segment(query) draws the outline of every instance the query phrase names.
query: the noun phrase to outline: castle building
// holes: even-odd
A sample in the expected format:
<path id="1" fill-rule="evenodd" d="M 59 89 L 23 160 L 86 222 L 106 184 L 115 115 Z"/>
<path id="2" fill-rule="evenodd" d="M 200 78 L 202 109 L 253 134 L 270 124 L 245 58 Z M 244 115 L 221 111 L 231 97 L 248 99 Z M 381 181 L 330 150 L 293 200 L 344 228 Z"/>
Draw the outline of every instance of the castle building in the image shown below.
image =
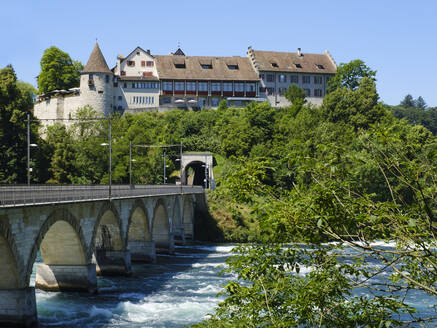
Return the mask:
<path id="1" fill-rule="evenodd" d="M 281 107 L 289 104 L 284 95 L 285 92 L 291 84 L 296 84 L 306 91 L 306 100 L 314 104 L 320 105 L 326 92 L 327 84 L 329 80 L 336 72 L 337 66 L 331 54 L 327 51 L 323 54 L 304 54 L 299 47 L 296 53 L 265 51 L 254 50 L 249 46 L 247 54 L 251 62 L 254 69 L 259 76 L 260 86 L 259 94 L 273 106 L 277 106 Z"/>
<path id="2" fill-rule="evenodd" d="M 285 90 L 294 83 L 302 87 L 306 92 L 308 101 L 315 104 L 320 104 L 326 92 L 327 83 L 336 71 L 336 63 L 327 50 L 324 54 L 305 54 L 299 48 L 296 53 L 263 51 L 248 48 L 247 57 L 186 56 L 179 47 L 175 53 L 167 55 L 152 55 L 150 51 L 137 47 L 127 56 L 118 55 L 115 67 L 109 68 L 97 42 L 81 74 L 80 87 L 67 90 L 54 90 L 46 94 L 38 96 L 34 108 L 34 115 L 41 119 L 72 119 L 78 108 L 90 105 L 98 112 L 106 116 L 114 112 L 125 112 L 136 113 L 144 111 L 164 111 L 173 108 L 216 108 L 222 99 L 226 99 L 230 105 L 242 106 L 252 101 L 267 101 L 274 107 L 289 105 L 284 95 Z"/>

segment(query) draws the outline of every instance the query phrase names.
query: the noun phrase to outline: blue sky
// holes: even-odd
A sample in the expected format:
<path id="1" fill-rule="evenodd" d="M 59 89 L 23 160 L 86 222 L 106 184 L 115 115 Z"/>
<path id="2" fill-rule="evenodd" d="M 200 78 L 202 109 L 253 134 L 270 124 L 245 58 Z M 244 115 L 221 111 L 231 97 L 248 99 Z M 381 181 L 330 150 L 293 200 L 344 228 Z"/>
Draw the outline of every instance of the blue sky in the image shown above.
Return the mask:
<path id="1" fill-rule="evenodd" d="M 179 41 L 186 55 L 245 56 L 248 45 L 259 50 L 294 51 L 299 47 L 305 52 L 321 53 L 327 48 L 339 63 L 359 58 L 377 72 L 377 86 L 381 99 L 387 104 L 398 104 L 408 92 L 415 97 L 422 96 L 429 106 L 437 106 L 437 1 L 433 0 L 314 0 L 310 1 L 242 0 L 145 1 L 133 0 L 123 1 L 101 0 L 76 1 L 52 0 L 19 0 L 11 1 L 3 0 L 0 5 L 0 27 L 2 31 L 0 54 L 0 68 L 10 63 L 15 68 L 18 78 L 36 85 L 35 77 L 40 71 L 39 61 L 45 48 L 54 45 L 69 53 L 72 58 L 82 61 L 85 65 L 97 37 L 109 66 L 114 66 L 117 54 L 127 55 L 138 45 L 145 49 L 151 49 L 152 54 L 166 54 L 176 49 Z"/>

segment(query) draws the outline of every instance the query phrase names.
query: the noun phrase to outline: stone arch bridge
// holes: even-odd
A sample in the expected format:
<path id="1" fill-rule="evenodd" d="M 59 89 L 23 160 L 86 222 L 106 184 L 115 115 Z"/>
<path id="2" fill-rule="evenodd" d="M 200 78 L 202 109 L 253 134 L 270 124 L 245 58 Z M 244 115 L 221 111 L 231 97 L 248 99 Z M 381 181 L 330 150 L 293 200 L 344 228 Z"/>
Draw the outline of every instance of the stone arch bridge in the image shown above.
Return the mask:
<path id="1" fill-rule="evenodd" d="M 88 188 L 71 186 L 63 191 L 53 186 L 51 191 L 33 188 L 18 187 L 12 191 L 10 187 L 0 187 L 0 326 L 34 326 L 37 320 L 35 293 L 34 287 L 30 287 L 30 278 L 38 251 L 41 255 L 43 263 L 37 265 L 35 287 L 49 291 L 83 291 L 93 293 L 97 291 L 96 275 L 129 275 L 131 271 L 131 261 L 153 262 L 156 258 L 156 253 L 173 253 L 175 243 L 182 243 L 194 237 L 194 215 L 199 206 L 207 206 L 202 187 L 162 186 L 158 188 L 113 188 L 109 198 L 105 187 Z M 84 189 L 80 193 L 76 190 L 80 188 Z"/>

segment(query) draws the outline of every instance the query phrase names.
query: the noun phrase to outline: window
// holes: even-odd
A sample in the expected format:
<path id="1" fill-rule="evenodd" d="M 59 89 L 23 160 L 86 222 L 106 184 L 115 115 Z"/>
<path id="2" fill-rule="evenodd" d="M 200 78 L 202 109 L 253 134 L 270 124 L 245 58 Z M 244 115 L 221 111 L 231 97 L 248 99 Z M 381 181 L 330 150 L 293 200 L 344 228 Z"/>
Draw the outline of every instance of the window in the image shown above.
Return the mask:
<path id="1" fill-rule="evenodd" d="M 151 104 L 154 104 L 154 97 L 151 97 Z"/>
<path id="2" fill-rule="evenodd" d="M 306 93 L 306 97 L 310 97 L 311 95 L 311 90 L 309 89 L 304 89 L 305 93 Z"/>
<path id="3" fill-rule="evenodd" d="M 231 70 L 237 70 L 239 69 L 238 64 L 227 64 L 228 69 Z"/>
<path id="4" fill-rule="evenodd" d="M 196 82 L 186 82 L 186 90 L 189 91 L 195 91 L 196 89 Z"/>
<path id="5" fill-rule="evenodd" d="M 180 91 L 184 91 L 184 86 L 185 88 L 184 84 L 186 83 L 182 82 L 175 82 L 175 90 Z"/>
<path id="6" fill-rule="evenodd" d="M 237 92 L 244 92 L 244 83 L 235 83 L 234 86 L 234 91 Z"/>
<path id="7" fill-rule="evenodd" d="M 314 92 L 314 96 L 317 97 L 322 97 L 322 90 L 320 89 L 315 89 Z"/>
<path id="8" fill-rule="evenodd" d="M 255 92 L 255 83 L 246 83 L 246 91 L 249 92 Z"/>
<path id="9" fill-rule="evenodd" d="M 271 65 L 272 67 L 277 68 L 278 68 L 278 64 L 276 62 L 272 62 Z"/>
<path id="10" fill-rule="evenodd" d="M 287 82 L 287 78 L 285 74 L 281 74 L 279 75 L 278 76 L 278 82 L 284 83 Z"/>
<path id="11" fill-rule="evenodd" d="M 118 96 L 118 101 L 122 101 L 122 96 Z"/>
<path id="12" fill-rule="evenodd" d="M 123 88 L 127 88 L 127 83 L 125 81 L 123 84 Z"/>
<path id="13" fill-rule="evenodd" d="M 104 92 L 101 90 L 98 91 L 99 94 L 103 94 Z"/>
<path id="14" fill-rule="evenodd" d="M 320 64 L 316 64 L 317 68 L 320 69 L 324 69 L 324 66 Z"/>
<path id="15" fill-rule="evenodd" d="M 296 63 L 294 64 L 296 68 L 302 68 L 302 65 L 298 63 Z"/>
<path id="16" fill-rule="evenodd" d="M 105 75 L 105 82 L 108 83 L 109 83 L 109 75 Z"/>
<path id="17" fill-rule="evenodd" d="M 265 79 L 265 75 L 264 74 L 260 74 L 259 76 L 261 80 L 264 80 Z"/>
<path id="18" fill-rule="evenodd" d="M 266 89 L 266 94 L 269 95 L 273 95 L 274 93 L 274 88 L 269 87 L 267 88 Z"/>
<path id="19" fill-rule="evenodd" d="M 148 67 L 153 67 L 154 66 L 154 62 L 152 61 L 147 61 L 147 63 L 146 63 Z"/>
<path id="20" fill-rule="evenodd" d="M 121 71 L 121 76 L 125 76 L 126 74 L 126 72 L 125 71 Z"/>
<path id="21" fill-rule="evenodd" d="M 139 50 L 138 52 L 136 52 L 137 55 L 141 55 L 140 54 Z"/>
<path id="22" fill-rule="evenodd" d="M 297 84 L 298 82 L 298 76 L 296 75 L 291 75 L 290 78 L 290 82 L 293 83 Z"/>
<path id="23" fill-rule="evenodd" d="M 201 64 L 201 67 L 204 69 L 212 69 L 212 67 L 213 69 L 212 64 Z"/>
<path id="24" fill-rule="evenodd" d="M 267 82 L 274 82 L 274 75 L 272 74 L 267 74 L 266 77 Z"/>
<path id="25" fill-rule="evenodd" d="M 225 82 L 224 84 L 223 82 L 223 91 L 227 92 L 231 92 L 232 90 L 232 83 Z"/>
<path id="26" fill-rule="evenodd" d="M 266 88 L 264 87 L 259 87 L 259 92 L 261 93 L 265 93 L 266 92 Z"/>
<path id="27" fill-rule="evenodd" d="M 183 63 L 174 63 L 175 68 L 181 69 L 185 69 L 186 67 L 185 62 Z"/>
<path id="28" fill-rule="evenodd" d="M 89 80 L 91 80 L 92 82 L 93 78 L 93 74 L 91 74 L 93 73 L 89 74 Z"/>
<path id="29" fill-rule="evenodd" d="M 323 80 L 322 76 L 314 76 L 314 84 L 322 84 L 322 78 Z"/>
<path id="30" fill-rule="evenodd" d="M 173 85 L 171 81 L 164 81 L 163 84 L 163 90 L 166 91 L 172 91 L 173 89 Z"/>
<path id="31" fill-rule="evenodd" d="M 145 67 L 146 64 L 145 61 L 141 61 L 141 66 L 144 67 Z"/>
<path id="32" fill-rule="evenodd" d="M 211 91 L 221 91 L 221 89 L 220 82 L 212 82 L 211 85 Z"/>
<path id="33" fill-rule="evenodd" d="M 208 86 L 207 82 L 198 82 L 198 91 L 208 91 Z"/>
<path id="34" fill-rule="evenodd" d="M 127 61 L 127 66 L 132 67 L 136 66 L 135 65 L 135 61 Z"/>
<path id="35" fill-rule="evenodd" d="M 310 76 L 306 76 L 306 75 L 302 77 L 302 83 L 305 84 L 309 84 L 310 82 Z"/>
<path id="36" fill-rule="evenodd" d="M 132 88 L 136 88 L 136 83 L 134 82 L 132 82 Z"/>

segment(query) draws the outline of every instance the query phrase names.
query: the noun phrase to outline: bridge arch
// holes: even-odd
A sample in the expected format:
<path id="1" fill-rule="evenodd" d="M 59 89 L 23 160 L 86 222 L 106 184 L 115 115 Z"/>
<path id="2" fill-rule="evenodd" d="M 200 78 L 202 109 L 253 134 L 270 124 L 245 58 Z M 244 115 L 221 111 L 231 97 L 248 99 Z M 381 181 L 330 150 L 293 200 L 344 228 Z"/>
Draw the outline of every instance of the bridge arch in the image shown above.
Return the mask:
<path id="1" fill-rule="evenodd" d="M 47 218 L 42 225 L 37 236 L 27 265 L 26 282 L 28 286 L 38 250 L 40 250 L 44 264 L 49 265 L 84 265 L 90 262 L 90 257 L 86 245 L 82 230 L 78 221 L 69 211 L 64 208 L 60 208 L 53 211 Z"/>
<path id="2" fill-rule="evenodd" d="M 118 213 L 118 212 L 113 204 L 109 202 L 104 202 L 100 210 L 95 223 L 93 232 L 93 236 L 91 242 L 90 252 L 89 256 L 91 257 L 92 253 L 96 250 L 113 250 L 118 251 L 122 250 L 126 244 L 123 237 L 122 230 L 122 222 Z"/>
<path id="3" fill-rule="evenodd" d="M 24 282 L 19 273 L 20 273 L 22 266 L 21 262 L 19 259 L 17 249 L 14 241 L 8 224 L 0 221 L 0 290 L 5 289 L 15 289 L 23 286 Z"/>
<path id="4" fill-rule="evenodd" d="M 152 225 L 152 237 L 155 244 L 158 249 L 170 249 L 171 245 L 170 228 L 170 224 L 168 215 L 165 203 L 161 198 L 156 203 L 154 210 Z"/>
<path id="5" fill-rule="evenodd" d="M 129 217 L 127 228 L 127 233 L 126 242 L 128 243 L 132 241 L 142 241 L 151 242 L 152 238 L 151 230 L 149 224 L 149 220 L 146 209 L 144 205 L 140 200 L 136 200 L 131 210 Z"/>
<path id="6" fill-rule="evenodd" d="M 194 207 L 193 201 L 191 196 L 188 196 L 184 197 L 183 207 L 182 224 L 184 232 L 185 238 L 189 239 L 193 239 L 194 237 L 194 210 L 193 205 Z"/>

